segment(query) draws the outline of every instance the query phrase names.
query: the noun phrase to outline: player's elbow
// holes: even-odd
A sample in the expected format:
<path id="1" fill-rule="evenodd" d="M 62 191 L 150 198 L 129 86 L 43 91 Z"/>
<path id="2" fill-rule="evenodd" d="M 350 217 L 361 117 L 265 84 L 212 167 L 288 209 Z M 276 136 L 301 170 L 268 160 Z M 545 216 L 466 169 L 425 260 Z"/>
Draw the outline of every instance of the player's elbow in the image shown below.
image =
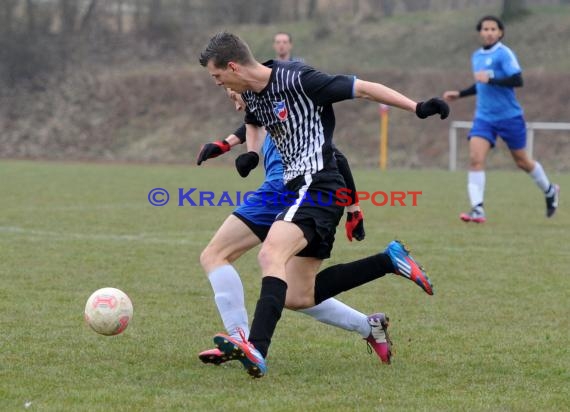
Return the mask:
<path id="1" fill-rule="evenodd" d="M 358 79 L 355 80 L 354 89 L 354 98 L 358 98 L 371 99 L 371 95 L 369 92 L 369 86 L 370 82 L 365 81 Z"/>

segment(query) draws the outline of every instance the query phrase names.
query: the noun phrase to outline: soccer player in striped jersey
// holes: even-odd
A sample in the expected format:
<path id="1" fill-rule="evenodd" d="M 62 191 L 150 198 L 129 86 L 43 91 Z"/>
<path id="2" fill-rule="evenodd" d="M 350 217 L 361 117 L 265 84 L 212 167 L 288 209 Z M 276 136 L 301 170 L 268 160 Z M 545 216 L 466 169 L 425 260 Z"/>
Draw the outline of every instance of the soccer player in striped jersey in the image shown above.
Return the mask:
<path id="1" fill-rule="evenodd" d="M 470 212 L 460 214 L 460 219 L 466 222 L 484 223 L 487 219 L 484 209 L 485 171 L 485 160 L 488 153 L 495 145 L 498 135 L 505 141 L 517 166 L 529 174 L 544 194 L 546 201 L 546 217 L 552 217 L 558 206 L 559 186 L 551 183 L 539 162 L 531 159 L 526 151 L 526 127 L 522 109 L 516 98 L 514 88 L 523 86 L 522 69 L 513 51 L 501 42 L 504 35 L 504 25 L 498 17 L 486 16 L 479 20 L 476 27 L 483 46 L 472 54 L 472 67 L 476 83 L 462 91 L 452 90 L 444 92 L 443 98 L 450 102 L 466 96 L 477 95 L 475 114 L 472 128 L 468 136 L 469 142 L 470 162 L 467 187 L 471 206 Z"/>
<path id="2" fill-rule="evenodd" d="M 284 168 L 284 179 L 287 190 L 296 194 L 295 202 L 278 215 L 269 232 L 258 255 L 262 273 L 262 285 L 250 331 L 249 343 L 223 334 L 216 335 L 213 340 L 222 352 L 242 356 L 241 360 L 250 376 L 261 377 L 266 373 L 265 361 L 274 331 L 282 312 L 288 292 L 297 299 L 289 303 L 296 308 L 311 307 L 329 298 L 389 273 L 401 274 L 412 279 L 422 286 L 428 294 L 434 293 L 426 274 L 400 242 L 392 241 L 383 252 L 351 263 L 329 267 L 316 275 L 323 259 L 328 258 L 333 245 L 335 231 L 341 217 L 343 209 L 336 194 L 336 190 L 345 186 L 332 153 L 332 138 L 335 122 L 332 104 L 346 99 L 363 98 L 397 107 L 414 113 L 422 119 L 438 114 L 445 119 L 449 113 L 449 106 L 437 97 L 424 102 L 416 102 L 398 92 L 383 85 L 357 79 L 353 76 L 331 76 L 299 62 L 272 61 L 262 64 L 255 60 L 247 44 L 234 34 L 223 32 L 215 35 L 201 54 L 200 62 L 208 71 L 217 85 L 229 88 L 241 94 L 247 106 L 245 121 L 248 141 L 258 139 L 258 129 L 263 126 L 270 134 L 281 155 Z M 256 165 L 255 158 L 258 154 L 251 151 L 241 155 L 242 172 Z M 324 195 L 332 200 L 325 205 L 322 201 Z"/>
<path id="3" fill-rule="evenodd" d="M 339 171 L 343 176 L 348 188 L 350 188 L 351 204 L 346 206 L 347 218 L 345 228 L 350 241 L 352 241 L 352 232 L 357 240 L 362 240 L 365 234 L 364 225 L 364 215 L 356 198 L 356 194 L 357 190 L 355 184 L 347 159 L 333 144 L 332 146 L 336 159 Z M 291 34 L 286 32 L 277 32 L 273 38 L 273 46 L 275 53 L 275 60 L 286 61 L 294 61 L 304 63 L 304 59 L 292 55 L 293 44 Z"/>
<path id="4" fill-rule="evenodd" d="M 285 207 L 282 201 L 287 195 L 283 179 L 283 169 L 280 155 L 268 134 L 263 141 L 262 151 L 264 160 L 265 179 L 261 187 L 248 197 L 248 202 L 241 205 L 223 223 L 200 256 L 200 262 L 207 274 L 212 287 L 217 308 L 229 336 L 235 339 L 246 340 L 249 334 L 248 317 L 245 302 L 243 286 L 239 275 L 232 263 L 249 250 L 263 242 L 275 218 Z M 375 313 L 368 316 L 331 297 L 314 307 L 298 310 L 321 322 L 360 334 L 375 352 L 383 363 L 390 363 L 391 355 L 391 342 L 388 335 L 388 317 L 383 313 Z M 197 160 L 198 165 L 207 160 L 228 152 L 232 147 L 245 141 L 245 126 L 242 126 L 224 140 L 207 144 L 202 147 Z M 215 348 L 200 353 L 199 358 L 205 363 L 219 364 L 235 359 L 233 352 L 227 355 Z M 233 100 L 237 111 L 245 110 L 245 105 L 239 96 L 228 90 L 229 97 Z M 351 241 L 353 234 L 347 226 L 347 236 Z M 355 192 L 357 190 L 349 184 L 348 188 Z M 350 228 L 358 232 L 358 227 Z"/>

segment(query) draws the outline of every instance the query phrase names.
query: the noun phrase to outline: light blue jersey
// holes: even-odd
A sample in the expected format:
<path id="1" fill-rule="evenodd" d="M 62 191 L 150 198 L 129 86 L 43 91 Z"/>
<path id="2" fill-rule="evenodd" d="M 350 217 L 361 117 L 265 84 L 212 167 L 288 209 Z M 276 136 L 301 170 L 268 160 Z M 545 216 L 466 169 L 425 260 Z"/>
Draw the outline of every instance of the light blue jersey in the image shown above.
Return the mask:
<path id="1" fill-rule="evenodd" d="M 257 190 L 249 195 L 247 200 L 234 210 L 233 214 L 243 221 L 261 241 L 264 241 L 270 228 L 276 217 L 285 207 L 283 201 L 286 191 L 283 176 L 283 168 L 280 154 L 268 133 L 262 145 L 262 153 L 264 157 L 265 180 Z"/>
<path id="2" fill-rule="evenodd" d="M 280 153 L 274 144 L 269 134 L 267 134 L 262 147 L 262 151 L 264 158 L 264 165 L 266 177 L 265 176 L 265 181 L 274 181 L 278 180 L 283 181 L 283 167 Z"/>
<path id="3" fill-rule="evenodd" d="M 513 118 L 518 116 L 522 116 L 523 111 L 516 98 L 514 88 L 476 82 L 477 96 L 475 118 L 490 122 Z M 514 53 L 506 46 L 499 42 L 491 48 L 487 50 L 480 48 L 472 55 L 472 64 L 473 72 L 485 71 L 489 73 L 489 78 L 505 78 L 522 72 L 520 65 Z"/>

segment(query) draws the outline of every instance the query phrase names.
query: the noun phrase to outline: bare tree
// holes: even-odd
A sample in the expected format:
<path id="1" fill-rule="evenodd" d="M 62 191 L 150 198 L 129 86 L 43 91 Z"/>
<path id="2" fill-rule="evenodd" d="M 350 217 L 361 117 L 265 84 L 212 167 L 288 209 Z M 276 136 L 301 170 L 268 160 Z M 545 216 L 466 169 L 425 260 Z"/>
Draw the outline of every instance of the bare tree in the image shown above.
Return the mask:
<path id="1" fill-rule="evenodd" d="M 192 11 L 191 0 L 180 0 L 181 2 L 181 7 L 182 27 L 183 27 L 185 31 L 189 31 L 190 27 L 189 27 L 191 20 L 191 15 Z"/>
<path id="2" fill-rule="evenodd" d="M 161 16 L 162 10 L 162 5 L 161 0 L 149 0 L 148 24 L 148 28 L 151 30 L 158 28 Z"/>
<path id="3" fill-rule="evenodd" d="M 299 0 L 293 0 L 291 1 L 292 5 L 292 17 L 294 21 L 298 21 L 300 19 L 299 4 Z"/>
<path id="4" fill-rule="evenodd" d="M 381 10 L 383 15 L 387 17 L 391 17 L 394 13 L 394 10 L 396 5 L 395 0 L 369 0 L 371 8 L 374 10 Z"/>
<path id="5" fill-rule="evenodd" d="M 35 33 L 36 29 L 35 8 L 34 3 L 33 5 L 33 0 L 26 0 L 26 9 L 27 23 L 28 33 L 31 34 Z"/>
<path id="6" fill-rule="evenodd" d="M 0 7 L 0 32 L 11 33 L 13 26 L 13 16 L 16 3 L 16 0 L 4 0 L 2 5 Z"/>
<path id="7" fill-rule="evenodd" d="M 431 1 L 429 0 L 404 0 L 404 4 L 406 8 L 406 10 L 411 12 L 421 10 L 425 10 L 429 9 L 431 5 Z"/>
<path id="8" fill-rule="evenodd" d="M 78 30 L 82 31 L 86 30 L 91 24 L 94 18 L 96 10 L 98 0 L 91 0 L 83 17 L 81 20 L 80 29 Z"/>
<path id="9" fill-rule="evenodd" d="M 317 0 L 309 0 L 307 8 L 307 18 L 309 19 L 313 19 L 315 16 L 317 12 Z"/>
<path id="10" fill-rule="evenodd" d="M 357 16 L 360 10 L 360 0 L 353 0 L 352 3 L 352 14 Z"/>
<path id="11" fill-rule="evenodd" d="M 525 6 L 524 0 L 503 0 L 503 7 L 502 11 L 501 16 L 503 20 L 507 21 L 519 18 L 529 14 L 529 10 Z"/>
<path id="12" fill-rule="evenodd" d="M 279 21 L 280 17 L 280 0 L 259 0 L 257 7 L 259 14 L 257 19 L 257 23 L 262 24 L 268 24 L 274 21 Z"/>
<path id="13" fill-rule="evenodd" d="M 123 5 L 123 0 L 117 0 L 116 8 L 117 8 L 116 16 L 117 24 L 117 30 L 119 34 L 123 34 L 123 9 L 124 3 Z"/>
<path id="14" fill-rule="evenodd" d="M 142 29 L 142 13 L 143 15 L 142 9 L 143 7 L 142 0 L 131 0 L 133 4 L 134 10 L 133 20 L 134 24 L 134 29 L 136 33 L 139 33 Z"/>
<path id="15" fill-rule="evenodd" d="M 75 22 L 77 15 L 78 9 L 78 5 L 76 1 L 72 0 L 60 0 L 60 6 L 61 28 L 63 34 L 69 34 L 73 32 L 75 28 Z"/>

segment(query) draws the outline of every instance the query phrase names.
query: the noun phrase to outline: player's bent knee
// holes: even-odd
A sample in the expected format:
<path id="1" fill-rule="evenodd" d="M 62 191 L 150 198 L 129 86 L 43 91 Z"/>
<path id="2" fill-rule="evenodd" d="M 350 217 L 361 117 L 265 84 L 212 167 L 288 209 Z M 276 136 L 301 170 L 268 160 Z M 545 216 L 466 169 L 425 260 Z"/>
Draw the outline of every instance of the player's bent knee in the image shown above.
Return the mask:
<path id="1" fill-rule="evenodd" d="M 274 246 L 264 244 L 258 254 L 258 262 L 263 272 L 265 273 L 265 269 L 269 268 L 275 265 L 284 265 L 285 261 L 281 262 L 281 258 L 278 248 L 272 247 Z"/>
<path id="2" fill-rule="evenodd" d="M 202 267 L 205 271 L 209 271 L 206 269 L 210 266 L 211 256 L 210 251 L 208 247 L 207 247 L 201 252 L 199 260 Z"/>
<path id="3" fill-rule="evenodd" d="M 220 252 L 211 246 L 207 246 L 200 254 L 200 263 L 203 269 L 207 273 L 214 269 L 214 268 L 223 264 L 228 260 L 224 259 L 226 258 L 221 256 Z"/>
<path id="4" fill-rule="evenodd" d="M 470 170 L 483 170 L 484 166 L 484 159 L 483 159 L 479 157 L 470 157 Z"/>

